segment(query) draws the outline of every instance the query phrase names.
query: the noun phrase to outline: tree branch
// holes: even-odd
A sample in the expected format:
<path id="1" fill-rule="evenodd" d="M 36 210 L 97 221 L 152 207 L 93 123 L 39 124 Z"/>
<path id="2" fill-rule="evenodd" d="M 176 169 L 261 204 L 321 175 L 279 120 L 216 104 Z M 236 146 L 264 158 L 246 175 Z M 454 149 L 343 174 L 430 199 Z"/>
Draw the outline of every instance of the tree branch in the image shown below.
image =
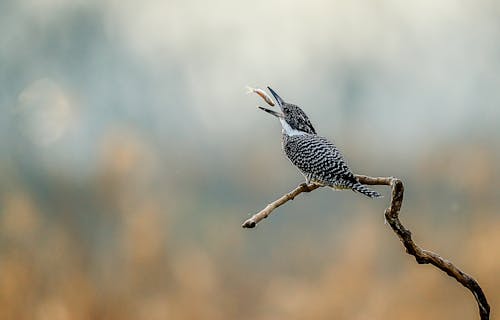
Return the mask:
<path id="1" fill-rule="evenodd" d="M 476 280 L 456 267 L 451 261 L 445 259 L 433 252 L 421 248 L 413 241 L 411 231 L 405 228 L 399 219 L 399 213 L 402 205 L 404 190 L 403 184 L 400 179 L 392 177 L 372 177 L 360 175 L 355 175 L 360 183 L 368 185 L 386 185 L 392 187 L 391 200 L 390 205 L 385 211 L 385 219 L 402 243 L 405 248 L 407 253 L 413 256 L 418 264 L 431 264 L 446 273 L 472 292 L 478 305 L 481 320 L 489 320 L 490 308 L 485 295 Z M 245 221 L 242 225 L 243 228 L 253 228 L 262 220 L 268 217 L 275 209 L 304 192 L 310 192 L 320 187 L 320 185 L 302 183 L 293 190 L 268 205 L 262 210 Z"/>

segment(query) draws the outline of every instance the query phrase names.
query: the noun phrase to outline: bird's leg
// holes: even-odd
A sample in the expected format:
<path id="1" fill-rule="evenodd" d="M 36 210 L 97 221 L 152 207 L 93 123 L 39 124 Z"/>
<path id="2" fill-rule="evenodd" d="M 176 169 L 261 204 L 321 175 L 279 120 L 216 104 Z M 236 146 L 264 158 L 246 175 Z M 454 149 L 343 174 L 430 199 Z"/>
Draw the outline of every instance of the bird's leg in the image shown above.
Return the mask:
<path id="1" fill-rule="evenodd" d="M 305 180 L 307 185 L 311 184 L 311 180 L 312 176 L 311 174 L 304 174 Z"/>
<path id="2" fill-rule="evenodd" d="M 311 173 L 307 173 L 303 172 L 300 170 L 299 170 L 302 175 L 304 176 L 305 180 L 304 184 L 303 182 L 302 184 L 306 186 L 310 186 L 311 184 L 315 184 L 312 182 L 313 174 Z"/>

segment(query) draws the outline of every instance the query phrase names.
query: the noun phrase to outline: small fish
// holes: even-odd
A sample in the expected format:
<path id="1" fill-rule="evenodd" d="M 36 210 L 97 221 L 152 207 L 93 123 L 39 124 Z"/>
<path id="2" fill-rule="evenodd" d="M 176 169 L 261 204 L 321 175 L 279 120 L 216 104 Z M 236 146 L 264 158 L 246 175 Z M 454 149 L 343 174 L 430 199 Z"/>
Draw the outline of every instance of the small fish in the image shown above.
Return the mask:
<path id="1" fill-rule="evenodd" d="M 271 98 L 264 90 L 256 88 L 248 87 L 247 86 L 248 92 L 249 93 L 255 93 L 259 95 L 265 102 L 271 106 L 275 106 L 275 104 Z"/>

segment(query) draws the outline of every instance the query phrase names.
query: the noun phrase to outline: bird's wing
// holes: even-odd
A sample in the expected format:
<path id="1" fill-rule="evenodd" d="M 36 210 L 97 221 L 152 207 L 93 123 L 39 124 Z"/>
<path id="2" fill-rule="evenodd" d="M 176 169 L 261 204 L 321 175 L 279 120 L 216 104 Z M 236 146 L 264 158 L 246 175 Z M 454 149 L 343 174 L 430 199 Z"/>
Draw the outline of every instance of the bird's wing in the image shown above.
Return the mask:
<path id="1" fill-rule="evenodd" d="M 284 145 L 285 152 L 290 161 L 304 173 L 312 175 L 314 179 L 325 183 L 332 184 L 340 179 L 350 180 L 355 179 L 340 151 L 336 148 L 334 144 L 327 139 L 321 136 L 305 134 L 307 135 L 299 135 L 288 137 Z"/>

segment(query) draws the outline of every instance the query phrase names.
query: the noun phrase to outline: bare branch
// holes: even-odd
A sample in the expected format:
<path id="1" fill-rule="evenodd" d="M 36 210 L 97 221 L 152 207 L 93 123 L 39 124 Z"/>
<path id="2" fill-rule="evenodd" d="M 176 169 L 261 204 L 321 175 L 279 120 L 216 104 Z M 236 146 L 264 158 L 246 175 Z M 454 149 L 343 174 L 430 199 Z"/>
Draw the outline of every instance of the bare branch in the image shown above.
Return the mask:
<path id="1" fill-rule="evenodd" d="M 253 228 L 262 220 L 268 217 L 273 211 L 275 209 L 289 201 L 294 199 L 298 195 L 303 192 L 310 192 L 320 187 L 322 185 L 314 184 L 310 184 L 302 183 L 293 190 L 271 203 L 267 205 L 264 209 L 259 212 L 255 214 L 250 218 L 245 221 L 242 225 L 243 228 Z"/>
<path id="2" fill-rule="evenodd" d="M 355 175 L 359 182 L 368 185 L 384 185 L 391 186 L 392 190 L 390 206 L 385 211 L 385 219 L 402 243 L 405 248 L 407 253 L 413 256 L 418 264 L 431 264 L 443 271 L 472 292 L 478 305 L 481 320 L 489 320 L 490 308 L 484 293 L 476 280 L 456 267 L 451 261 L 445 259 L 433 252 L 421 248 L 413 241 L 411 232 L 403 226 L 399 218 L 399 213 L 402 205 L 404 190 L 403 184 L 400 179 L 392 177 L 372 177 L 360 175 Z M 252 228 L 263 219 L 268 217 L 275 209 L 293 199 L 302 192 L 310 192 L 320 187 L 320 185 L 314 184 L 309 185 L 302 183 L 293 190 L 268 205 L 262 210 L 245 221 L 242 226 L 244 228 Z"/>

